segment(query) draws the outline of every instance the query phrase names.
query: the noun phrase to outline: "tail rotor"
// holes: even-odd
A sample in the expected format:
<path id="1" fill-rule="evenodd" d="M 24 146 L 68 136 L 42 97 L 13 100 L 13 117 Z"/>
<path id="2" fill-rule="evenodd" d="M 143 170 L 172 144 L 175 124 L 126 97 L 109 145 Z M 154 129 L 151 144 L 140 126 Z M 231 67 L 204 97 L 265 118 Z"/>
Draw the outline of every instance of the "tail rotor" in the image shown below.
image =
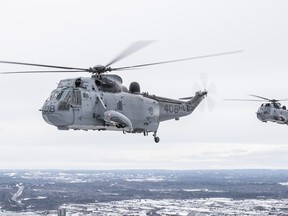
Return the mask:
<path id="1" fill-rule="evenodd" d="M 216 102 L 215 97 L 217 93 L 217 90 L 215 82 L 213 81 L 207 73 L 201 73 L 198 81 L 195 81 L 193 87 L 195 92 L 201 90 L 207 91 L 208 93 L 205 99 L 199 106 L 200 111 L 204 112 L 209 111 L 209 112 L 213 111 L 216 106 Z"/>

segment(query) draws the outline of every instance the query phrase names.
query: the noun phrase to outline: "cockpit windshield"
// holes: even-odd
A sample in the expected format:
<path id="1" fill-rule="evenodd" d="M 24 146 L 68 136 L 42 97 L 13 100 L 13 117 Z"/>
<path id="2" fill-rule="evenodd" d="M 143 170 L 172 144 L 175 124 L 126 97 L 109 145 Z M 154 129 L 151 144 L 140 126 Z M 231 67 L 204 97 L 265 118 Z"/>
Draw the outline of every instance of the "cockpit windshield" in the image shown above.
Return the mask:
<path id="1" fill-rule="evenodd" d="M 48 101 L 55 101 L 55 100 L 59 101 L 61 97 L 62 96 L 64 91 L 60 90 L 55 89 L 57 90 L 53 90 L 50 96 L 47 100 Z"/>

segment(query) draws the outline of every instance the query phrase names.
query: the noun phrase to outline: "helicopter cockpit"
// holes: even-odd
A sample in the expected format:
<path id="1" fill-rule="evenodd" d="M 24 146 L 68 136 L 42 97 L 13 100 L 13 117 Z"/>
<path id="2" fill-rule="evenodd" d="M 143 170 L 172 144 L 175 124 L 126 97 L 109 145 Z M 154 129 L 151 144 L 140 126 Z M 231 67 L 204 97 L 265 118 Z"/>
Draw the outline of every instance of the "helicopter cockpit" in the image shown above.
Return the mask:
<path id="1" fill-rule="evenodd" d="M 42 111 L 42 115 L 45 121 L 50 124 L 59 127 L 70 125 L 73 123 L 74 119 L 73 117 L 75 108 L 76 109 L 80 109 L 82 104 L 81 95 L 82 91 L 83 93 L 85 92 L 77 88 L 69 87 L 61 87 L 63 88 L 58 88 L 52 91 L 51 95 L 50 96 L 46 101 L 40 111 Z"/>
<path id="2" fill-rule="evenodd" d="M 264 104 L 262 104 L 259 108 L 256 113 L 257 114 L 257 118 L 262 121 L 266 121 L 266 120 L 268 117 L 271 111 L 272 104 L 268 103 Z"/>
<path id="3" fill-rule="evenodd" d="M 55 103 L 58 103 L 57 110 L 61 111 L 68 110 L 69 110 L 70 105 L 81 105 L 81 91 L 77 90 L 79 89 L 72 88 L 66 87 L 68 88 L 65 88 L 53 90 L 50 96 L 46 101 L 46 104 L 50 104 L 53 103 L 56 105 Z"/>

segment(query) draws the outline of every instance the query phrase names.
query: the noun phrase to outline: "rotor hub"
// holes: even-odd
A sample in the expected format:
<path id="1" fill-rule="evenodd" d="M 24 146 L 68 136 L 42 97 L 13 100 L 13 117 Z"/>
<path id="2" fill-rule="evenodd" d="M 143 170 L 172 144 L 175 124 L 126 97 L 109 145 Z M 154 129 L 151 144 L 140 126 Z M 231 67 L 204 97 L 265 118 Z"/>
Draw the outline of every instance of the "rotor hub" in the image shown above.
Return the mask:
<path id="1" fill-rule="evenodd" d="M 104 73 L 108 71 L 112 71 L 111 67 L 106 67 L 102 65 L 97 65 L 93 67 L 91 67 L 87 70 L 91 73 L 96 74 L 100 74 Z"/>

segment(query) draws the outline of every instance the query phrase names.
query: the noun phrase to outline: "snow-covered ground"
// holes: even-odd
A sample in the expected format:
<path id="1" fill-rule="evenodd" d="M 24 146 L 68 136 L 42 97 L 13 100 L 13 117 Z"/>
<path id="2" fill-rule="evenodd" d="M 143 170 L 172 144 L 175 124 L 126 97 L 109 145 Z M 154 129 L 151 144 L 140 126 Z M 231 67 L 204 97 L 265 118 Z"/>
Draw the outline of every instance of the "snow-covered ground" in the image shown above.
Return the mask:
<path id="1" fill-rule="evenodd" d="M 60 207 L 66 209 L 66 216 L 73 216 L 116 216 L 127 215 L 134 216 L 160 215 L 171 216 L 206 216 L 204 215 L 222 216 L 233 215 L 249 216 L 288 215 L 288 200 L 275 200 L 271 199 L 267 200 L 256 199 L 246 200 L 235 200 L 224 198 L 211 198 L 207 199 L 176 200 L 163 199 L 165 200 L 153 200 L 149 199 L 137 200 L 128 200 L 98 203 L 82 204 L 84 205 L 76 204 L 65 204 Z M 0 211 L 0 216 L 39 216 L 44 214 L 43 212 L 17 212 L 19 213 L 4 211 Z M 46 216 L 58 216 L 57 211 L 56 210 L 45 212 Z"/>
<path id="2" fill-rule="evenodd" d="M 281 215 L 288 215 L 288 200 L 258 200 L 254 199 L 248 200 L 235 200 L 224 198 L 210 198 L 208 199 L 176 200 L 131 200 L 117 201 L 102 203 L 95 203 L 84 205 L 63 205 L 62 208 L 66 208 L 67 215 L 76 216 L 85 215 L 89 216 L 96 215 L 110 215 L 108 216 L 127 215 L 141 216 L 152 215 L 174 215 L 187 216 L 218 215 L 216 216 L 225 215 L 235 215 L 248 216 Z"/>
<path id="3" fill-rule="evenodd" d="M 205 215 L 222 216 L 227 215 L 256 216 L 275 215 L 288 216 L 288 170 L 262 170 L 184 171 L 141 170 L 123 171 L 54 171 L 6 171 L 0 172 L 0 178 L 3 182 L 0 186 L 3 200 L 0 199 L 0 216 L 38 216 L 42 215 L 57 216 L 57 208 L 65 208 L 68 216 L 93 216 L 97 215 L 111 216 L 122 215 L 145 216 L 160 215 L 201 216 Z M 77 204 L 78 200 L 85 200 L 84 204 Z M 15 213 L 4 210 L 15 210 Z M 109 202 L 106 200 L 119 200 Z M 27 212 L 23 212 L 26 208 Z"/>

